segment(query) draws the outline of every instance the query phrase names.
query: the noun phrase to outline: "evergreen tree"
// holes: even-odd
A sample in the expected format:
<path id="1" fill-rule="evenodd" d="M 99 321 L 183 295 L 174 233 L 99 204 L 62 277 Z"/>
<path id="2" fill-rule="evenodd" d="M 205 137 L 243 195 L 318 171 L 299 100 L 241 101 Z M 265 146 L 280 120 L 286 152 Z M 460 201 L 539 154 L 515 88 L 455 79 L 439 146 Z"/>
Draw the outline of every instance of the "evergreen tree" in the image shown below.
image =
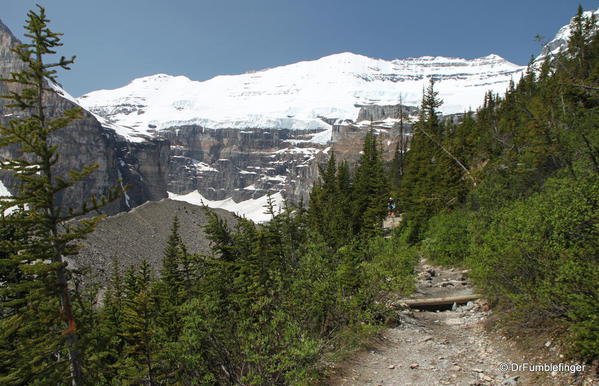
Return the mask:
<path id="1" fill-rule="evenodd" d="M 19 340 L 16 351 L 7 354 L 14 361 L 3 380 L 9 383 L 27 382 L 34 378 L 52 383 L 69 379 L 76 385 L 83 385 L 83 359 L 78 344 L 79 334 L 73 310 L 71 289 L 68 285 L 71 277 L 64 258 L 77 253 L 76 241 L 92 230 L 97 219 L 73 220 L 100 208 L 105 201 L 99 202 L 93 197 L 79 209 L 65 208 L 57 205 L 57 199 L 61 192 L 90 175 L 97 166 L 85 166 L 82 170 L 69 172 L 68 176 L 57 176 L 55 167 L 59 158 L 59 146 L 50 142 L 51 135 L 81 116 L 79 109 L 65 110 L 61 116 L 52 118 L 47 111 L 46 96 L 55 92 L 48 86 L 49 82 L 56 82 L 57 69 L 68 69 L 74 59 L 61 58 L 55 63 L 46 63 L 44 58 L 55 53 L 55 48 L 61 46 L 60 34 L 50 31 L 44 8 L 38 6 L 38 11 L 30 11 L 25 27 L 30 43 L 18 45 L 13 51 L 24 64 L 24 69 L 2 80 L 13 86 L 9 94 L 3 97 L 11 101 L 6 107 L 20 110 L 5 126 L 0 126 L 0 146 L 16 146 L 24 156 L 2 161 L 0 168 L 12 173 L 20 182 L 19 189 L 12 197 L 0 201 L 0 213 L 13 206 L 20 208 L 15 213 L 1 218 L 2 227 L 16 227 L 19 237 L 3 245 L 12 266 L 16 265 L 28 277 L 6 291 L 25 299 L 19 313 L 1 320 L 3 330 L 12 333 L 11 339 Z"/>
<path id="2" fill-rule="evenodd" d="M 397 141 L 394 152 L 394 156 L 391 162 L 389 169 L 389 181 L 392 191 L 396 191 L 399 187 L 404 170 L 404 155 L 401 149 L 401 141 Z"/>
<path id="3" fill-rule="evenodd" d="M 126 275 L 124 291 L 125 297 L 123 306 L 122 335 L 126 342 L 125 355 L 120 366 L 120 377 L 127 382 L 136 383 L 156 384 L 156 322 L 156 309 L 151 290 L 151 268 L 145 259 L 137 272 L 131 268 Z"/>
<path id="4" fill-rule="evenodd" d="M 160 272 L 160 279 L 156 284 L 155 293 L 160 315 L 159 321 L 168 331 L 166 332 L 167 336 L 176 339 L 177 333 L 178 308 L 186 299 L 187 295 L 185 290 L 183 274 L 181 270 L 181 263 L 184 251 L 183 244 L 179 234 L 179 228 L 178 219 L 175 215 L 171 228 L 171 233 L 167 241 L 163 256 L 162 268 Z"/>
<path id="5" fill-rule="evenodd" d="M 573 66 L 571 76 L 578 79 L 582 79 L 587 78 L 590 74 L 592 69 L 591 65 L 592 61 L 592 56 L 597 54 L 592 52 L 592 40 L 597 29 L 597 24 L 596 17 L 593 12 L 587 17 L 585 17 L 583 9 L 579 4 L 576 16 L 573 19 L 570 37 L 568 40 L 568 52 L 570 56 L 575 62 L 576 66 Z"/>
<path id="6" fill-rule="evenodd" d="M 362 152 L 354 174 L 352 205 L 353 213 L 353 234 L 362 234 L 371 236 L 382 232 L 382 222 L 387 213 L 387 202 L 389 195 L 389 187 L 382 159 L 382 150 L 373 129 L 370 129 L 365 138 Z"/>
<path id="7" fill-rule="evenodd" d="M 311 224 L 315 231 L 315 235 L 327 243 L 332 250 L 335 250 L 346 243 L 353 236 L 353 231 L 351 226 L 352 222 L 351 202 L 352 198 L 352 186 L 351 177 L 348 164 L 343 161 L 338 167 L 335 156 L 335 152 L 331 151 L 326 168 L 320 168 L 320 181 L 315 184 L 310 195 L 310 205 L 308 211 L 308 216 Z"/>
<path id="8" fill-rule="evenodd" d="M 98 383 L 101 383 L 101 379 L 109 380 L 118 379 L 118 374 L 121 360 L 126 356 L 125 347 L 126 343 L 124 331 L 125 325 L 124 317 L 125 305 L 125 282 L 123 277 L 119 268 L 118 260 L 113 257 L 112 264 L 112 274 L 103 299 L 104 304 L 101 310 L 101 320 L 100 329 L 106 343 L 103 349 L 102 362 L 102 373 L 99 377 Z"/>
<path id="9" fill-rule="evenodd" d="M 352 209 L 353 187 L 353 183 L 348 162 L 343 160 L 338 166 L 336 180 L 337 188 L 337 192 L 335 201 L 338 208 L 337 213 L 337 222 L 336 226 L 337 238 L 337 246 L 339 247 L 348 243 L 353 238 L 352 227 Z"/>
<path id="10" fill-rule="evenodd" d="M 400 110 L 399 115 L 399 122 L 393 125 L 397 132 L 397 141 L 393 159 L 390 166 L 389 175 L 389 182 L 392 191 L 396 194 L 400 184 L 401 179 L 404 173 L 405 163 L 405 158 L 408 150 L 409 140 L 408 134 L 406 128 L 406 114 L 404 111 L 404 107 L 402 103 L 402 99 L 400 96 L 399 106 Z"/>
<path id="11" fill-rule="evenodd" d="M 412 227 L 410 241 L 416 241 L 420 236 L 426 221 L 433 215 L 442 209 L 458 204 L 463 198 L 463 192 L 462 172 L 455 158 L 442 143 L 448 143 L 450 137 L 447 126 L 440 122 L 437 111 L 443 102 L 438 98 L 438 92 L 434 90 L 434 82 L 432 77 L 430 83 L 423 96 L 419 120 L 414 126 L 414 131 L 410 149 L 407 155 L 405 172 L 400 189 L 400 207 L 406 215 L 408 225 Z"/>

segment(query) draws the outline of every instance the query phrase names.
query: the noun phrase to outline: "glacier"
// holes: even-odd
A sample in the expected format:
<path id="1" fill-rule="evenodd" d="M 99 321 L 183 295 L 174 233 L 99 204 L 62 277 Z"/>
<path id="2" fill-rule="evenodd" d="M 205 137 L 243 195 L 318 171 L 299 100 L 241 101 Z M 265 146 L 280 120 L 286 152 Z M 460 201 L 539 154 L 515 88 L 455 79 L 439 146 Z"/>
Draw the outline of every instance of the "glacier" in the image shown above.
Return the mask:
<path id="1" fill-rule="evenodd" d="M 457 58 L 427 56 L 418 58 L 386 60 L 345 52 L 321 58 L 239 75 L 222 75 L 203 82 L 191 80 L 187 77 L 159 74 L 136 79 L 119 89 L 94 91 L 77 98 L 78 103 L 91 112 L 120 127 L 118 131 L 127 136 L 153 136 L 162 129 L 188 125 L 198 125 L 209 129 L 230 128 L 262 128 L 308 130 L 327 130 L 331 119 L 355 119 L 359 109 L 356 105 L 420 105 L 423 89 L 432 77 L 436 82 L 436 89 L 444 102 L 441 111 L 445 114 L 458 113 L 478 108 L 486 91 L 504 94 L 511 80 L 517 82 L 526 68 L 510 62 L 494 54 L 472 60 Z M 324 138 L 318 137 L 317 141 L 322 143 Z"/>

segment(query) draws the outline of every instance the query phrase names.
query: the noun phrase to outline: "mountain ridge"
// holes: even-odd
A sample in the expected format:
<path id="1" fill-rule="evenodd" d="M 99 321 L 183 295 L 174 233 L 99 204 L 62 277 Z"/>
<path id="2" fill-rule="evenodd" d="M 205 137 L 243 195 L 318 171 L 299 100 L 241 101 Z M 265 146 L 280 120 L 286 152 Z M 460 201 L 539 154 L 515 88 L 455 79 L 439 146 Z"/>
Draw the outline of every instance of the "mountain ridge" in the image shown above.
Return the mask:
<path id="1" fill-rule="evenodd" d="M 93 91 L 78 98 L 78 102 L 87 109 L 119 125 L 130 128 L 130 135 L 155 135 L 157 130 L 184 125 L 194 124 L 211 129 L 228 128 L 256 128 L 326 130 L 331 126 L 321 119 L 355 119 L 358 111 L 357 105 L 370 104 L 395 105 L 403 98 L 404 104 L 419 105 L 422 88 L 430 78 L 435 79 L 442 98 L 446 100 L 444 113 L 463 112 L 471 108 L 476 108 L 487 90 L 503 93 L 511 80 L 517 81 L 525 69 L 495 54 L 469 59 L 434 56 L 391 60 L 377 59 L 348 52 L 342 52 L 317 59 L 236 75 L 219 75 L 205 81 L 194 81 L 183 75 L 175 76 L 159 74 L 135 79 L 125 86 L 117 89 Z"/>

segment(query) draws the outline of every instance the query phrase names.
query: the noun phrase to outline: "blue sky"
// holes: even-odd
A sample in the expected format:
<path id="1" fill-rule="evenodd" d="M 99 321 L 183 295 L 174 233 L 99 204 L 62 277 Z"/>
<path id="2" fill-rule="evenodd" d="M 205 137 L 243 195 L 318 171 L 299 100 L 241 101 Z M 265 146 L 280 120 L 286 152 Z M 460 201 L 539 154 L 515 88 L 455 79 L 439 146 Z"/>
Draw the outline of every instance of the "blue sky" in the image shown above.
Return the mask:
<path id="1" fill-rule="evenodd" d="M 540 47 L 533 37 L 538 33 L 549 40 L 574 14 L 579 3 L 586 9 L 599 8 L 599 0 L 583 0 L 579 2 L 567 0 L 501 0 L 439 0 L 417 1 L 391 0 L 69 0 L 1 0 L 0 19 L 21 39 L 26 11 L 38 3 L 46 7 L 52 30 L 64 33 L 61 54 L 78 56 L 72 71 L 61 74 L 59 79 L 67 90 L 76 97 L 91 90 L 121 87 L 137 77 L 160 73 L 185 76 L 197 80 L 205 80 L 220 74 L 234 74 L 313 59 L 339 52 L 349 51 L 373 57 L 388 59 L 433 55 L 473 58 L 495 53 L 515 63 L 526 64 L 531 55 L 539 53 Z"/>

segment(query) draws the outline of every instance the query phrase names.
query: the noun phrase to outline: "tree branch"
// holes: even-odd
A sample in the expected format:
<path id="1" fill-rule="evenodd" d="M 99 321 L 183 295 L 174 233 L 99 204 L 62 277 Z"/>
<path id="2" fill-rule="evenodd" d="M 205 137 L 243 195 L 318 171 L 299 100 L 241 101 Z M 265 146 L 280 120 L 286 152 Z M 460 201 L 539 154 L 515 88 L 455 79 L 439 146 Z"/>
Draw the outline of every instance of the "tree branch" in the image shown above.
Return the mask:
<path id="1" fill-rule="evenodd" d="M 476 180 L 472 175 L 468 169 L 450 152 L 442 145 L 438 142 L 430 135 L 424 130 L 421 128 L 418 129 L 423 133 L 434 143 L 439 147 L 455 161 L 461 169 L 465 170 L 464 171 L 472 181 L 475 186 L 476 186 Z"/>

